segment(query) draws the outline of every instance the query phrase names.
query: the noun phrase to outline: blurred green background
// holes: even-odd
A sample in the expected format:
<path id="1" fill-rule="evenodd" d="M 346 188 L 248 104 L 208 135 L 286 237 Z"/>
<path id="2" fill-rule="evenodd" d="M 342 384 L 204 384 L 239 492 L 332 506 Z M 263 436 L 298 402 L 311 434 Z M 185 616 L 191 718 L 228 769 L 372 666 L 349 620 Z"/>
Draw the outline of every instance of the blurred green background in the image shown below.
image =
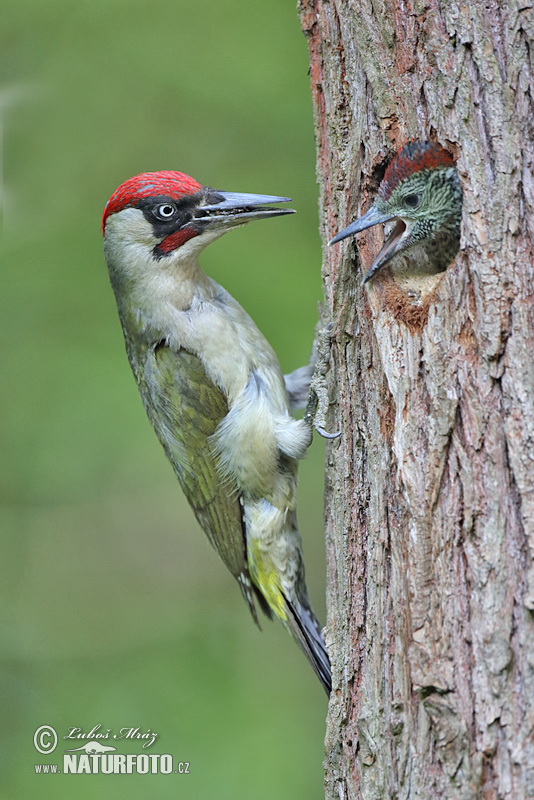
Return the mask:
<path id="1" fill-rule="evenodd" d="M 1 58 L 5 199 L 1 324 L 3 345 L 2 484 L 2 714 L 0 750 L 3 798 L 153 798 L 311 800 L 322 797 L 322 763 L 326 698 L 306 661 L 280 625 L 265 623 L 261 634 L 254 626 L 237 587 L 197 526 L 145 416 L 125 355 L 122 335 L 102 253 L 100 219 L 105 202 L 119 183 L 142 170 L 177 169 L 221 190 L 290 195 L 298 215 L 256 223 L 227 236 L 204 252 L 203 267 L 244 305 L 277 351 L 285 372 L 307 362 L 321 292 L 313 130 L 306 42 L 300 30 L 294 1 L 207 0 L 202 3 L 162 0 L 4 1 Z M 62 742 L 52 756 L 39 756 L 33 746 L 33 731 L 46 723 L 65 735 L 69 726 L 119 728 L 132 725 L 158 732 L 159 740 L 148 752 L 169 753 L 192 764 L 189 776 L 35 776 L 34 763 L 58 763 L 67 744 Z M 309 587 L 317 614 L 324 621 L 324 546 L 322 528 L 323 445 L 316 441 L 300 472 L 300 525 L 304 538 Z M 117 752 L 142 752 L 139 744 Z"/>

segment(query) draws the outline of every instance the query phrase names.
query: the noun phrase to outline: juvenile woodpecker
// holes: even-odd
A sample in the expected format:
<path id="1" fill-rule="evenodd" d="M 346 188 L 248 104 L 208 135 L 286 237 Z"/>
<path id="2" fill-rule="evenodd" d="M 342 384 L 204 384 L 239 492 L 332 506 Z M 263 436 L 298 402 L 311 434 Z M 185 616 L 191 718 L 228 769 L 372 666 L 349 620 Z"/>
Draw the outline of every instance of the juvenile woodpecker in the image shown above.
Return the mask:
<path id="1" fill-rule="evenodd" d="M 331 240 L 332 244 L 380 223 L 393 224 L 385 243 L 362 280 L 363 285 L 388 263 L 393 272 L 414 273 L 420 275 L 432 275 L 445 271 L 456 255 L 459 248 L 462 194 L 459 178 L 451 155 L 437 143 L 412 141 L 404 146 L 389 165 L 380 184 L 376 200 L 367 213 L 347 226 Z"/>
<path id="2" fill-rule="evenodd" d="M 104 252 L 124 334 L 128 357 L 148 416 L 201 527 L 238 583 L 257 623 L 256 601 L 268 617 L 277 616 L 300 645 L 327 692 L 331 686 L 330 665 L 319 623 L 312 610 L 305 582 L 303 557 L 296 517 L 297 466 L 312 440 L 310 420 L 296 420 L 290 415 L 288 392 L 274 351 L 242 307 L 199 267 L 198 256 L 207 245 L 231 229 L 251 221 L 294 212 L 265 205 L 287 202 L 289 198 L 216 191 L 177 171 L 144 173 L 126 181 L 112 195 L 103 213 Z M 296 371 L 293 389 L 302 400 L 302 384 L 310 381 L 311 369 Z"/>

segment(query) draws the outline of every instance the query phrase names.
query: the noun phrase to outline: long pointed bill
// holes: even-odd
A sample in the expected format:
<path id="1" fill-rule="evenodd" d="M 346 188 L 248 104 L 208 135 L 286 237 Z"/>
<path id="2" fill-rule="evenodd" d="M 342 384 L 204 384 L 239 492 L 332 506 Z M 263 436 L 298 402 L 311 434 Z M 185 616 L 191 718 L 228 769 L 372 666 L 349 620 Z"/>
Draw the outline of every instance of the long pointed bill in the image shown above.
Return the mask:
<path id="1" fill-rule="evenodd" d="M 337 234 L 329 243 L 330 246 L 350 236 L 374 226 L 374 225 L 388 221 L 392 218 L 392 215 L 380 213 L 373 204 L 367 213 L 353 222 Z"/>
<path id="2" fill-rule="evenodd" d="M 210 229 L 231 227 L 243 224 L 249 221 L 259 219 L 295 213 L 294 209 L 283 209 L 270 206 L 273 204 L 290 202 L 291 198 L 265 195 L 214 191 L 210 191 L 205 203 L 199 206 L 195 212 L 194 223 L 202 223 L 204 229 L 209 227 Z"/>
<path id="3" fill-rule="evenodd" d="M 362 280 L 362 285 L 366 284 L 394 255 L 397 251 L 404 237 L 403 236 L 406 230 L 406 225 L 401 219 L 397 219 L 395 224 L 388 236 L 383 246 L 373 261 L 369 269 Z"/>
<path id="4" fill-rule="evenodd" d="M 404 237 L 406 229 L 406 225 L 403 220 L 390 214 L 384 214 L 378 211 L 373 204 L 366 214 L 352 223 L 336 235 L 328 244 L 331 245 L 344 239 L 376 225 L 382 223 L 395 219 L 396 223 L 387 238 L 382 248 L 373 261 L 371 266 L 365 275 L 362 281 L 362 285 L 366 284 L 394 255 Z"/>

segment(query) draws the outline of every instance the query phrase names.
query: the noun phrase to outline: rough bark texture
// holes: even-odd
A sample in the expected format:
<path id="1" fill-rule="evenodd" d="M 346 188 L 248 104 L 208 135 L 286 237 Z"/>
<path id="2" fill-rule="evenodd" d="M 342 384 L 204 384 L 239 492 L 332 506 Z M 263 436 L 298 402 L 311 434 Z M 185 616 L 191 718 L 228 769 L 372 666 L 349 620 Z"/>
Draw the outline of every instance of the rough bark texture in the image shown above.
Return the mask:
<path id="1" fill-rule="evenodd" d="M 380 246 L 382 233 L 375 229 L 323 252 L 326 310 L 334 325 L 331 429 L 341 424 L 343 436 L 330 446 L 327 467 L 326 511 L 329 582 L 329 643 L 335 679 L 327 730 L 327 798 L 462 798 L 534 798 L 534 270 L 532 248 L 534 233 L 534 112 L 533 17 L 530 1 L 380 0 L 300 0 L 299 11 L 310 48 L 321 195 L 321 226 L 324 241 L 369 207 L 389 159 L 407 139 L 436 139 L 455 156 L 464 192 L 461 251 L 425 304 L 416 306 L 387 276 L 360 289 L 360 280 Z"/>

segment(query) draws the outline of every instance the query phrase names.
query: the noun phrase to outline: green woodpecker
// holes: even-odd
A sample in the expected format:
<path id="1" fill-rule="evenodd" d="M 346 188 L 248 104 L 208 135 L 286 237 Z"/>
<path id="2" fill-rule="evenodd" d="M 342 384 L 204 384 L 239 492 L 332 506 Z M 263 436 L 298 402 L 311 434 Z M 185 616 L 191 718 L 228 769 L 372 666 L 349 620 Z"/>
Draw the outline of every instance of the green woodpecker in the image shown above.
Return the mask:
<path id="1" fill-rule="evenodd" d="M 290 413 L 290 399 L 303 400 L 312 368 L 298 370 L 285 382 L 274 351 L 243 308 L 199 267 L 198 257 L 203 248 L 233 228 L 250 221 L 294 212 L 265 205 L 286 202 L 287 198 L 216 191 L 177 171 L 144 173 L 124 182 L 112 195 L 103 213 L 104 251 L 122 325 L 130 364 L 149 418 L 201 527 L 238 583 L 256 623 L 256 602 L 269 618 L 276 615 L 298 642 L 328 693 L 331 686 L 330 666 L 320 626 L 312 610 L 305 582 L 301 541 L 296 518 L 297 465 L 311 443 L 312 429 L 309 420 L 295 420 Z"/>
<path id="2" fill-rule="evenodd" d="M 376 257 L 363 279 L 363 285 L 385 266 L 389 265 L 393 273 L 431 275 L 443 272 L 453 260 L 459 249 L 462 196 L 460 181 L 451 155 L 437 143 L 413 141 L 406 144 L 397 154 L 388 167 L 378 190 L 378 196 L 368 212 L 347 226 L 331 240 L 332 244 L 380 223 L 389 223 L 392 227 L 384 245 Z"/>

